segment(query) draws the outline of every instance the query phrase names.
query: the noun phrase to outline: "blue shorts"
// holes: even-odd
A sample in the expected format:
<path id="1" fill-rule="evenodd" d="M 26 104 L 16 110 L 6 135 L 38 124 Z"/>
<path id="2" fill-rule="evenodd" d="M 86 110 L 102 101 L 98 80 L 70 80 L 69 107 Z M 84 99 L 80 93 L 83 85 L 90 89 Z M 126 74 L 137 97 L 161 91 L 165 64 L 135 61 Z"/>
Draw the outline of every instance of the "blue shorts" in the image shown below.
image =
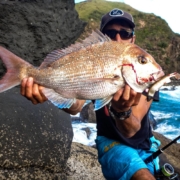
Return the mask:
<path id="1" fill-rule="evenodd" d="M 147 151 L 138 149 L 135 149 L 118 142 L 119 141 L 112 140 L 107 138 L 103 136 L 99 136 L 96 138 L 96 142 L 98 153 L 98 159 L 101 166 L 104 177 L 108 180 L 128 180 L 139 170 L 144 168 L 149 169 L 149 170 L 153 175 L 154 173 L 154 164 L 157 171 L 159 168 L 159 158 L 157 157 L 154 161 L 147 164 L 145 164 L 143 160 L 144 160 L 157 150 L 160 145 L 160 141 L 156 140 L 153 135 L 150 139 L 152 143 L 151 149 Z"/>

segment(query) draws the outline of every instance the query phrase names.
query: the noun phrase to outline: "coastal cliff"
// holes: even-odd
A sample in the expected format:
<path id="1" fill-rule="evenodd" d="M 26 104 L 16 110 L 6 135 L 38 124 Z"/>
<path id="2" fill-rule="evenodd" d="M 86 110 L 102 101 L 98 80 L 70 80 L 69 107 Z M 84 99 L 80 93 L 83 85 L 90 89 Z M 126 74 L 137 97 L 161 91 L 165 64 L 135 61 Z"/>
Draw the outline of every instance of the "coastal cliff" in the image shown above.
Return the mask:
<path id="1" fill-rule="evenodd" d="M 73 134 L 70 115 L 60 110 L 49 102 L 37 105 L 32 105 L 30 101 L 21 96 L 19 86 L 12 89 L 0 94 L 0 136 L 1 140 L 0 145 L 0 179 L 4 180 L 8 179 L 12 180 L 23 179 L 21 180 L 40 179 L 46 180 L 53 179 L 66 179 L 71 180 L 90 179 L 99 180 L 104 179 L 101 170 L 100 166 L 97 160 L 97 152 L 95 148 L 90 147 L 77 143 L 72 143 Z M 74 0 L 1 0 L 0 5 L 0 45 L 6 48 L 35 66 L 39 66 L 48 53 L 55 49 L 63 48 L 73 43 L 80 35 L 84 30 L 86 23 L 79 19 L 78 14 L 75 8 Z M 178 161 L 175 157 L 180 150 L 179 145 L 173 145 L 174 148 L 165 155 L 171 157 L 167 160 L 172 161 L 174 166 L 178 165 Z M 0 77 L 7 71 L 0 62 Z M 163 136 L 159 135 L 159 139 L 165 144 L 167 140 Z"/>

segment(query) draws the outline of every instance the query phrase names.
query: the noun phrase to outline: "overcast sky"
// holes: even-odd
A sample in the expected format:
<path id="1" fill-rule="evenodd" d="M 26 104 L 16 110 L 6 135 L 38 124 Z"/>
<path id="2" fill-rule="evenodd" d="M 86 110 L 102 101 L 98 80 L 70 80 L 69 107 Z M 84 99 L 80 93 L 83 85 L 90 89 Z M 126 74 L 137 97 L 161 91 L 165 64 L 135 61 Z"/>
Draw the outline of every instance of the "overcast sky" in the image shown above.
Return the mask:
<path id="1" fill-rule="evenodd" d="M 153 13 L 158 16 L 159 16 L 167 22 L 172 30 L 176 33 L 179 33 L 180 35 L 180 19 L 179 21 L 180 13 L 180 4 L 179 6 L 180 0 L 170 0 L 172 1 L 166 0 L 108 0 L 110 1 L 123 2 L 140 11 L 148 13 Z M 85 0 L 74 0 L 76 4 L 77 3 Z"/>

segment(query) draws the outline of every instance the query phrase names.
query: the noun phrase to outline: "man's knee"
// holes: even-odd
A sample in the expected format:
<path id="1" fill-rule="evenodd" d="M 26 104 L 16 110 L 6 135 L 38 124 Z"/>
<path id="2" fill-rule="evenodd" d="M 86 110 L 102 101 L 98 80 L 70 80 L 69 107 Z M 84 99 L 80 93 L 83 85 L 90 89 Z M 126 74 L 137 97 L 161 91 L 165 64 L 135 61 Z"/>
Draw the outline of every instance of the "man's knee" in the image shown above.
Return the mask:
<path id="1" fill-rule="evenodd" d="M 131 180 L 155 180 L 155 178 L 150 172 L 148 169 L 142 169 L 138 170 L 132 177 Z"/>

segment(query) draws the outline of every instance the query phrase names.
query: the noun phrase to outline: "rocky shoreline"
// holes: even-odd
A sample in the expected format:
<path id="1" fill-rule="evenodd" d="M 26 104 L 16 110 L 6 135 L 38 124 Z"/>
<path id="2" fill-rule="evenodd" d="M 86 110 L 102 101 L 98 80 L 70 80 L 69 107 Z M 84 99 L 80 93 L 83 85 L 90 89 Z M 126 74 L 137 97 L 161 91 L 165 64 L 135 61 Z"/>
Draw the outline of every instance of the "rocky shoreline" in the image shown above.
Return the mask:
<path id="1" fill-rule="evenodd" d="M 0 94 L 0 136 L 1 140 L 0 145 L 0 179 L 5 180 L 16 180 L 20 179 L 25 180 L 37 179 L 48 180 L 89 180 L 87 179 L 99 180 L 104 179 L 100 166 L 97 160 L 97 152 L 95 148 L 86 146 L 78 143 L 72 143 L 73 134 L 70 115 L 60 110 L 49 102 L 37 105 L 36 106 L 20 95 L 20 89 L 17 87 Z M 46 55 L 50 52 L 55 49 L 66 47 L 75 41 L 84 30 L 85 23 L 79 20 L 78 15 L 74 8 L 74 0 L 30 0 L 2 0 L 0 3 L 0 38 L 1 40 L 0 45 L 8 49 L 27 61 L 36 66 L 40 65 Z M 179 173 L 180 144 L 173 144 L 164 154 L 164 160 L 170 161 Z M 163 146 L 170 141 L 163 136 L 155 133 L 161 141 Z M 81 113 L 81 117 L 90 119 L 95 122 L 94 114 L 85 114 Z M 2 64 L 0 64 L 0 77 L 4 74 L 5 70 Z"/>

